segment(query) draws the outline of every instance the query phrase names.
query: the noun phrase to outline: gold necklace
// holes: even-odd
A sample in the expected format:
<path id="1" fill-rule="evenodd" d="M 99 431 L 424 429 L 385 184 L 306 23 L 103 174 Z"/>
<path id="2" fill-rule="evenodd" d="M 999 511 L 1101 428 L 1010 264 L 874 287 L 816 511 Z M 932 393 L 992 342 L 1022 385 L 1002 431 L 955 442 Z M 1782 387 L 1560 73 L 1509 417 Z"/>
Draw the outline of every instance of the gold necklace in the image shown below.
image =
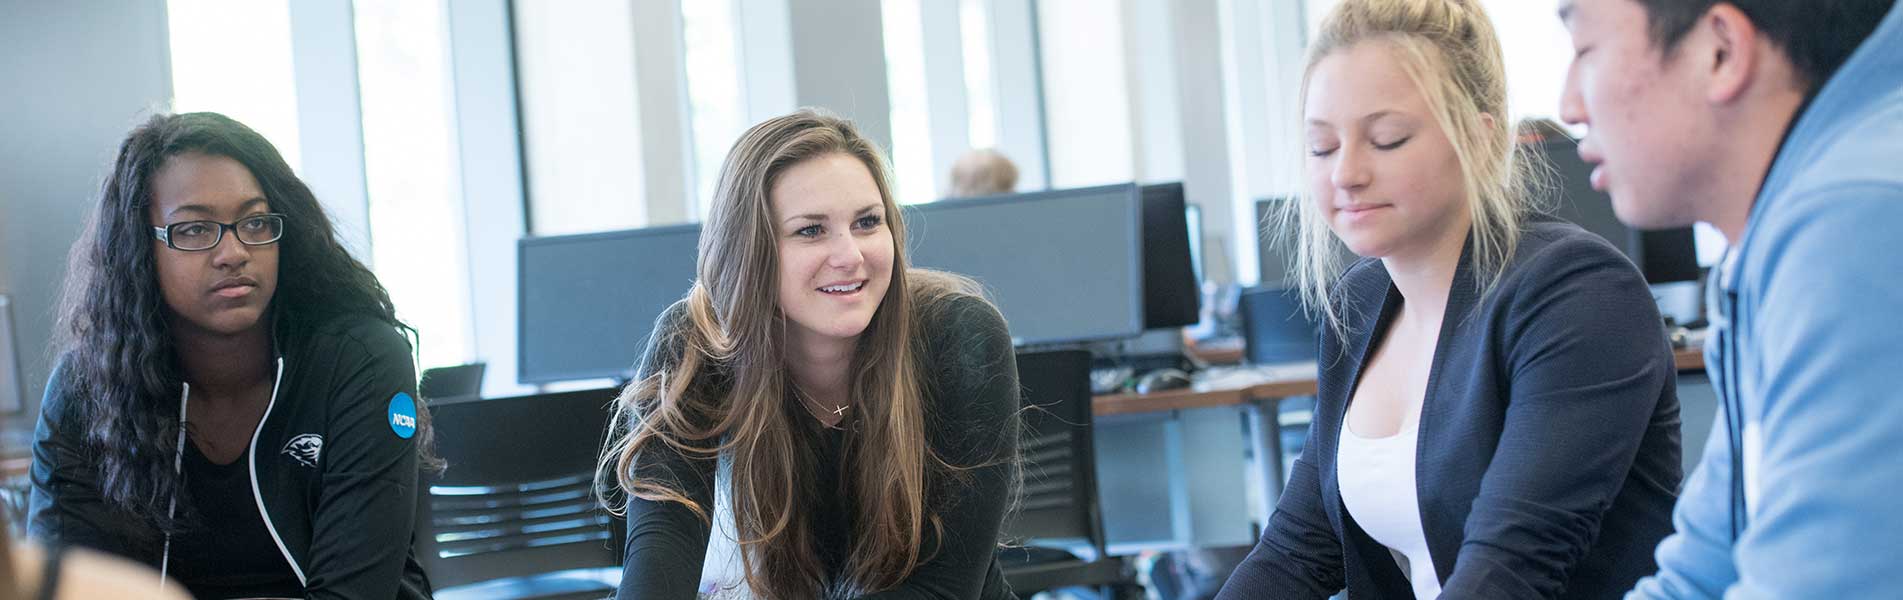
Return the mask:
<path id="1" fill-rule="evenodd" d="M 843 413 L 851 406 L 848 404 L 835 405 L 832 409 L 828 410 L 825 406 L 804 393 L 797 384 L 793 384 L 792 390 L 796 397 L 803 402 L 829 412 L 836 416 L 843 416 Z"/>

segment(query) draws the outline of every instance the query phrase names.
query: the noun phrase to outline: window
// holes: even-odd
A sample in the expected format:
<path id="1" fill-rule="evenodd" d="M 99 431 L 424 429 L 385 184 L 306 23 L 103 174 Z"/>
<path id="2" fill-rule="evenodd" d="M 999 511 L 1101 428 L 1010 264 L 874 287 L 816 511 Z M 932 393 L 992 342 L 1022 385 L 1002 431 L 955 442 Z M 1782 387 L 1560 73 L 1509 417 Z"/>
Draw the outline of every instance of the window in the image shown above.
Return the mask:
<path id="1" fill-rule="evenodd" d="M 1517 0 L 1484 0 L 1483 4 L 1492 19 L 1504 53 L 1509 95 L 1508 108 L 1515 123 L 1524 118 L 1546 118 L 1558 121 L 1557 114 L 1565 77 L 1572 58 L 1569 34 L 1557 16 L 1551 3 Z"/>
<path id="2" fill-rule="evenodd" d="M 454 123 L 444 5 L 438 1 L 390 0 L 358 0 L 354 3 L 373 267 L 397 307 L 399 318 L 418 330 L 420 359 L 424 367 L 460 364 L 471 356 L 470 290 L 453 128 Z"/>
<path id="3" fill-rule="evenodd" d="M 638 119 L 632 8 L 628 0 L 568 0 L 557 2 L 513 2 L 518 83 L 531 230 L 535 236 L 625 229 L 643 226 L 647 221 Z"/>
<path id="4" fill-rule="evenodd" d="M 922 21 L 919 0 L 882 0 L 881 7 L 886 64 L 891 110 L 892 145 L 890 149 L 896 198 L 902 203 L 928 202 L 939 198 L 935 185 L 925 75 Z"/>
<path id="5" fill-rule="evenodd" d="M 698 218 L 703 220 L 711 206 L 719 172 L 729 149 L 748 125 L 742 113 L 740 70 L 737 54 L 736 29 L 732 0 L 681 0 L 683 39 L 694 154 L 694 165 Z"/>
<path id="6" fill-rule="evenodd" d="M 986 13 L 986 0 L 961 0 L 960 12 L 964 74 L 967 93 L 969 128 L 969 145 L 973 148 L 988 148 L 996 145 L 997 130 L 995 105 L 996 99 L 992 84 L 992 62 L 989 25 Z"/>
<path id="7" fill-rule="evenodd" d="M 1047 134 L 1051 188 L 1060 189 L 1131 181 L 1134 177 L 1134 159 L 1129 92 L 1126 81 L 1124 30 L 1119 5 L 1091 0 L 1045 0 L 1037 3 Z"/>
<path id="8" fill-rule="evenodd" d="M 1303 6 L 1306 24 L 1307 39 L 1312 41 L 1320 27 L 1321 22 L 1332 8 L 1337 4 L 1340 0 L 1304 0 Z"/>
<path id="9" fill-rule="evenodd" d="M 219 112 L 250 126 L 273 144 L 294 170 L 301 169 L 300 146 L 288 0 L 169 0 L 167 7 L 173 88 L 172 111 L 177 112 Z"/>
<path id="10" fill-rule="evenodd" d="M 1516 0 L 1482 0 L 1481 4 L 1494 24 L 1504 55 L 1508 89 L 1508 110 L 1514 123 L 1523 118 L 1549 118 L 1557 121 L 1558 104 L 1568 66 L 1572 57 L 1568 33 L 1558 18 L 1551 3 Z M 1323 19 L 1339 0 L 1304 0 L 1309 37 L 1313 38 Z"/>

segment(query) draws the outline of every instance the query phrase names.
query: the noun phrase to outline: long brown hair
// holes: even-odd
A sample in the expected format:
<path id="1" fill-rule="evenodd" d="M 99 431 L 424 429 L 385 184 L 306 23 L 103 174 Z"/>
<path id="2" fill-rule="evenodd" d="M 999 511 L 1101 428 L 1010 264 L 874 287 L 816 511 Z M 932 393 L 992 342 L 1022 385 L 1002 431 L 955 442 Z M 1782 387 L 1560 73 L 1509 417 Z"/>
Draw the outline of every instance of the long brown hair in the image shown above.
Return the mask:
<path id="1" fill-rule="evenodd" d="M 701 232 L 696 281 L 686 299 L 687 324 L 656 335 L 653 349 L 680 348 L 679 358 L 629 384 L 618 397 L 614 431 L 623 432 L 603 450 L 602 473 L 612 469 L 618 489 L 643 500 L 681 503 L 708 522 L 713 508 L 696 503 L 671 482 L 634 477 L 636 455 L 647 449 L 670 449 L 692 459 L 729 459 L 731 476 L 728 484 L 747 583 L 754 594 L 767 598 L 813 598 L 835 593 L 859 594 L 893 588 L 930 556 L 942 534 L 941 509 L 932 492 L 967 468 L 948 465 L 928 443 L 924 353 L 917 312 L 953 296 L 976 295 L 977 287 L 959 276 L 906 268 L 905 229 L 881 152 L 848 121 L 810 108 L 755 124 L 735 143 L 722 167 L 714 204 Z M 789 381 L 783 358 L 785 317 L 777 303 L 778 252 L 769 192 L 779 175 L 797 163 L 832 154 L 850 155 L 865 165 L 879 189 L 894 247 L 891 281 L 852 358 L 850 394 L 860 425 L 843 476 L 853 493 L 853 527 L 845 574 L 830 582 L 815 547 L 815 532 L 803 510 L 817 500 L 807 485 L 816 475 L 817 461 L 798 436 L 802 410 L 788 399 Z M 732 383 L 714 394 L 701 380 L 715 370 Z M 610 501 L 611 511 L 626 508 Z"/>

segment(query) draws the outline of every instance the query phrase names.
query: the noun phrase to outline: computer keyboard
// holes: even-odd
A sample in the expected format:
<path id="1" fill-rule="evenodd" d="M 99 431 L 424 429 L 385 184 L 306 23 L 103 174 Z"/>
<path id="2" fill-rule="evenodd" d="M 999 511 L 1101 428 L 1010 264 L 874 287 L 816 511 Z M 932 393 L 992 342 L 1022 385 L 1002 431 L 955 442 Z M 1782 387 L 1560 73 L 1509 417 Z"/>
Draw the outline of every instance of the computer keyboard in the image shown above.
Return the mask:
<path id="1" fill-rule="evenodd" d="M 1206 368 L 1200 372 L 1195 385 L 1200 389 L 1215 389 L 1243 386 L 1266 382 L 1294 379 L 1313 378 L 1318 371 L 1314 362 L 1262 365 L 1250 365 Z"/>
<path id="2" fill-rule="evenodd" d="M 1098 395 L 1115 393 L 1123 390 L 1126 383 L 1132 380 L 1135 374 L 1135 368 L 1124 366 L 1095 368 L 1090 371 L 1091 388 L 1093 395 Z"/>

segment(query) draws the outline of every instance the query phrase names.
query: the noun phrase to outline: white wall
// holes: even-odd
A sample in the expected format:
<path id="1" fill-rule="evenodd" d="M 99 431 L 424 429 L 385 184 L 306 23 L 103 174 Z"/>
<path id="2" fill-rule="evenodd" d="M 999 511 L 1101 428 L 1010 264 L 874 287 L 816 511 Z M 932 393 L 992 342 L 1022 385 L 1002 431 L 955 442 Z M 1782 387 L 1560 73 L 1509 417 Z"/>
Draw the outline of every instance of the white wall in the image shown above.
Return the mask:
<path id="1" fill-rule="evenodd" d="M 798 0 L 792 3 L 789 18 L 796 103 L 803 107 L 822 107 L 854 121 L 862 133 L 881 148 L 889 150 L 892 146 L 889 92 L 884 55 L 882 9 L 880 0 Z"/>

